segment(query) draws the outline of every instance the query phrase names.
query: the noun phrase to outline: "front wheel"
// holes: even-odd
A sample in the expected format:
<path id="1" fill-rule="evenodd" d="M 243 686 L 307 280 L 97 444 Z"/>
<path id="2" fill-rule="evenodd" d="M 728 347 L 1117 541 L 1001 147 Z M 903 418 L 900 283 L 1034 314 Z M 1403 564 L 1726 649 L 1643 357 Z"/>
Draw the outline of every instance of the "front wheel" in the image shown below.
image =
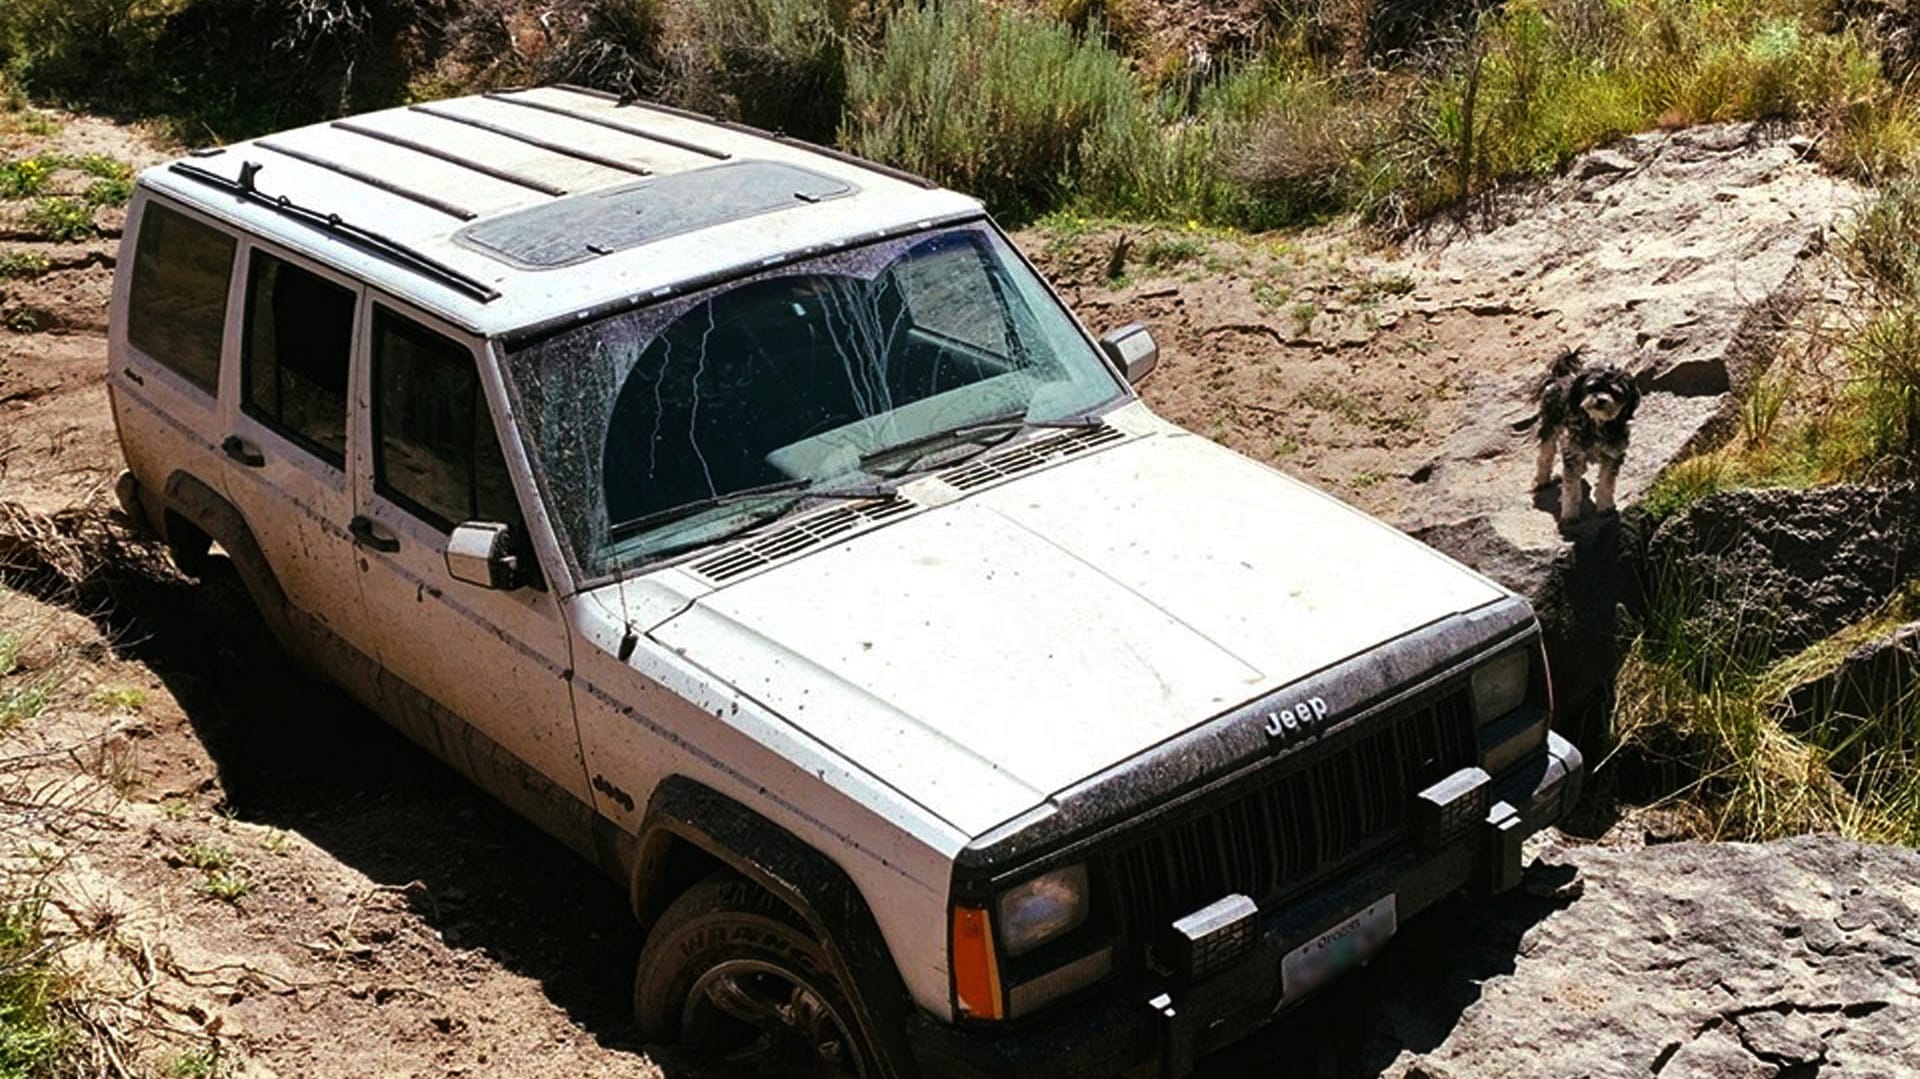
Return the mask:
<path id="1" fill-rule="evenodd" d="M 823 949 L 801 928 L 794 913 L 761 889 L 734 875 L 721 875 L 702 881 L 675 900 L 660 917 L 642 949 L 635 981 L 635 1014 L 644 1035 L 766 1075 L 856 1079 L 872 1074 L 871 1055 L 860 1038 L 847 995 L 828 966 Z"/>

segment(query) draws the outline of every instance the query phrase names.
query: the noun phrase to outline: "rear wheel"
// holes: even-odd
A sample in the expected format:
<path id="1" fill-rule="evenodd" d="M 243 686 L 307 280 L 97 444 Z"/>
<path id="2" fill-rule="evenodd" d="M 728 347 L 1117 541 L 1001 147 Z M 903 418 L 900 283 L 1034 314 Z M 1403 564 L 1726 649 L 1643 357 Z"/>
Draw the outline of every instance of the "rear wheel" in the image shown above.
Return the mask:
<path id="1" fill-rule="evenodd" d="M 164 516 L 164 545 L 172 562 L 185 576 L 198 580 L 206 578 L 211 567 L 211 540 L 207 533 L 170 510 Z"/>
<path id="2" fill-rule="evenodd" d="M 871 1056 L 860 1039 L 848 997 L 829 967 L 823 949 L 802 929 L 794 913 L 758 887 L 735 875 L 709 877 L 676 899 L 658 920 L 642 951 L 635 980 L 635 1014 L 645 1036 L 761 1074 L 829 1079 L 857 1079 L 872 1074 Z"/>

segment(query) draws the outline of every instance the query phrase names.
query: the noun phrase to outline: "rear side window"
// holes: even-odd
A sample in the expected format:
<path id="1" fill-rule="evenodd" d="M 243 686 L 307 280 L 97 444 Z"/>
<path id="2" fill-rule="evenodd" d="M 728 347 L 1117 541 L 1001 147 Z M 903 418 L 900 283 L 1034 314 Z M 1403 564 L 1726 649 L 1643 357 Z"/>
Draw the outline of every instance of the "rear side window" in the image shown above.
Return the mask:
<path id="1" fill-rule="evenodd" d="M 155 202 L 149 202 L 143 211 L 132 276 L 128 316 L 128 337 L 132 346 L 210 394 L 216 394 L 229 284 L 237 243 L 232 236 Z"/>
<path id="2" fill-rule="evenodd" d="M 243 357 L 243 409 L 336 466 L 343 465 L 346 442 L 346 396 L 355 307 L 355 293 L 270 254 L 256 251 L 250 258 L 247 303 L 247 323 Z"/>
<path id="3" fill-rule="evenodd" d="M 375 481 L 379 493 L 444 531 L 463 521 L 481 520 L 509 524 L 518 536 L 524 532 L 504 461 L 478 379 L 474 356 L 469 348 L 376 305 L 373 324 Z"/>

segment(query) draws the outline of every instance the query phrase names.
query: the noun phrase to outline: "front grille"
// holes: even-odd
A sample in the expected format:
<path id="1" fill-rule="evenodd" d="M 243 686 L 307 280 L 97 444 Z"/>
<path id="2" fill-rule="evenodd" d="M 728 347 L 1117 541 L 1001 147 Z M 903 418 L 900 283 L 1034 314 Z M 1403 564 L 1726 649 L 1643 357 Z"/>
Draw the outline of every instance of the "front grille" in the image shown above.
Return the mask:
<path id="1" fill-rule="evenodd" d="M 1411 802 L 1420 789 L 1477 760 L 1471 705 L 1463 687 L 1395 715 L 1367 720 L 1367 730 L 1332 752 L 1296 768 L 1282 764 L 1204 810 L 1123 842 L 1106 857 L 1108 886 L 1119 938 L 1135 950 L 1170 922 L 1226 895 L 1240 893 L 1265 906 L 1303 888 L 1408 830 Z"/>

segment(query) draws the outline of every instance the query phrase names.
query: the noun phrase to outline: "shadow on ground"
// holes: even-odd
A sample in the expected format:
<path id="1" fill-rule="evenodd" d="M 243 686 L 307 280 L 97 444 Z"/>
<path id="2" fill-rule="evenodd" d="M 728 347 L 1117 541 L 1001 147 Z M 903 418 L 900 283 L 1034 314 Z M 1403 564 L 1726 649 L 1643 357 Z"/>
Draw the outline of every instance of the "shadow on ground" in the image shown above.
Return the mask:
<path id="1" fill-rule="evenodd" d="M 1246 1040 L 1202 1060 L 1196 1079 L 1238 1079 L 1245 1076 L 1282 1074 L 1299 1079 L 1369 1079 L 1385 1072 L 1403 1053 L 1419 1055 L 1437 1048 L 1455 1028 L 1466 1009 L 1479 1000 L 1484 982 L 1512 972 L 1525 934 L 1536 924 L 1567 904 L 1517 892 L 1492 898 L 1459 895 L 1429 909 L 1399 928 L 1393 942 L 1367 967 L 1348 976 Z M 1572 875 L 1571 867 L 1538 864 L 1527 869 L 1529 888 L 1545 892 L 1560 886 Z"/>
<path id="2" fill-rule="evenodd" d="M 301 673 L 274 645 L 244 597 L 219 585 L 117 574 L 103 596 L 79 607 L 101 625 L 119 656 L 148 666 L 175 697 L 216 767 L 227 811 L 239 820 L 294 831 L 376 883 L 403 892 L 414 912 L 453 946 L 482 951 L 501 966 L 534 980 L 571 1021 L 608 1048 L 640 1050 L 630 1011 L 632 969 L 641 941 L 621 890 L 571 851 L 504 808 L 340 692 Z"/>

